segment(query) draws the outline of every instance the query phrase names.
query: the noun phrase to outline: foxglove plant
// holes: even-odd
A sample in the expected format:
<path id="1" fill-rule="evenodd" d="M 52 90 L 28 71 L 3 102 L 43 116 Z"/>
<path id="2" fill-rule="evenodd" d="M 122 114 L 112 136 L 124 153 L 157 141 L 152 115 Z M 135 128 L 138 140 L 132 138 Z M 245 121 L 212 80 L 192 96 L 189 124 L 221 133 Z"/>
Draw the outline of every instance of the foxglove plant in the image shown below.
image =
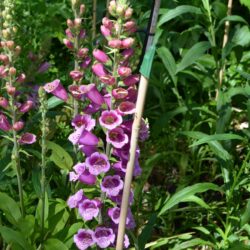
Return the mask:
<path id="1" fill-rule="evenodd" d="M 20 146 L 27 144 L 32 144 L 36 141 L 36 137 L 33 133 L 23 132 L 25 124 L 22 120 L 23 115 L 31 110 L 33 106 L 33 102 L 29 100 L 21 101 L 23 97 L 20 90 L 21 86 L 25 79 L 25 75 L 22 73 L 18 74 L 15 64 L 21 51 L 20 46 L 17 46 L 14 41 L 15 35 L 17 29 L 13 22 L 14 10 L 14 0 L 4 0 L 3 2 L 4 10 L 2 11 L 3 23 L 3 28 L 1 31 L 1 40 L 0 47 L 1 51 L 0 58 L 0 77 L 5 84 L 4 91 L 0 97 L 0 105 L 2 109 L 0 111 L 0 130 L 7 134 L 7 137 L 12 137 L 11 141 L 13 142 L 12 158 L 11 156 L 13 167 L 16 169 L 19 193 L 20 205 L 23 218 L 25 215 L 22 181 L 22 172 L 20 162 Z"/>
<path id="2" fill-rule="evenodd" d="M 81 48 L 79 42 L 86 34 L 81 28 L 78 14 L 83 8 L 79 1 L 72 0 L 72 4 L 75 15 L 75 21 L 68 20 L 67 39 L 64 40 L 65 45 L 72 51 L 75 58 L 75 70 L 69 73 L 74 82 L 68 89 L 77 104 L 74 108 L 74 117 L 72 121 L 73 133 L 68 137 L 72 143 L 82 154 L 81 159 L 69 174 L 70 181 L 80 183 L 84 185 L 95 185 L 100 193 L 99 197 L 87 197 L 81 189 L 68 198 L 68 207 L 78 209 L 78 214 L 85 222 L 96 220 L 96 229 L 80 229 L 74 237 L 74 242 L 79 249 L 86 249 L 96 244 L 100 248 L 114 247 L 118 226 L 126 166 L 129 159 L 130 138 L 137 94 L 137 84 L 139 80 L 139 75 L 133 74 L 134 48 L 135 40 L 132 36 L 136 30 L 136 23 L 131 19 L 133 11 L 126 0 L 110 1 L 108 10 L 113 19 L 103 17 L 101 28 L 101 32 L 107 42 L 103 49 L 97 48 L 93 50 L 93 56 L 92 71 L 96 82 L 82 85 L 84 74 L 83 69 L 91 64 L 88 48 Z M 46 85 L 44 89 L 62 99 L 66 94 L 61 95 L 61 91 L 55 93 L 54 82 Z M 139 138 L 145 140 L 148 136 L 148 126 L 144 121 Z M 141 171 L 139 160 L 140 151 L 138 147 L 134 176 L 140 175 Z M 135 224 L 132 212 L 128 212 L 127 229 L 133 229 Z M 129 238 L 125 236 L 124 247 L 129 247 Z M 133 193 L 131 189 L 130 205 L 133 201 Z M 82 106 L 83 110 L 79 111 Z"/>

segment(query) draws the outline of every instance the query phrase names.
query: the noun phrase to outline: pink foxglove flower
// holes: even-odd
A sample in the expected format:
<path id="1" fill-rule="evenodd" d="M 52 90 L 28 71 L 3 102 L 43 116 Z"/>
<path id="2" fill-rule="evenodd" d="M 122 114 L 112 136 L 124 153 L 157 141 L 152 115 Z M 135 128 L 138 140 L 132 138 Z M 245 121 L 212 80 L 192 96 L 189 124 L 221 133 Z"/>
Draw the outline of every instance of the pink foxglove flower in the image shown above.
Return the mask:
<path id="1" fill-rule="evenodd" d="M 69 197 L 68 201 L 67 202 L 68 206 L 71 208 L 78 208 L 80 203 L 84 200 L 86 199 L 86 198 L 83 193 L 83 190 L 81 189 L 73 195 Z"/>
<path id="2" fill-rule="evenodd" d="M 81 87 L 79 88 L 81 91 L 86 93 L 86 97 L 94 103 L 101 106 L 101 105 L 105 103 L 104 97 L 102 96 L 96 87 L 97 86 L 93 83 L 86 85 L 79 86 Z"/>
<path id="3" fill-rule="evenodd" d="M 112 144 L 115 148 L 121 148 L 127 144 L 129 140 L 127 135 L 124 133 L 123 129 L 119 128 L 115 128 L 107 132 L 107 142 Z"/>
<path id="4" fill-rule="evenodd" d="M 140 76 L 138 75 L 131 75 L 129 76 L 124 79 L 123 80 L 124 84 L 128 86 L 132 86 L 138 83 L 140 79 Z"/>
<path id="5" fill-rule="evenodd" d="M 115 242 L 115 235 L 112 229 L 111 228 L 99 227 L 97 228 L 96 229 L 94 235 L 94 239 L 97 245 L 101 248 L 105 249 L 109 247 L 109 246 Z"/>
<path id="6" fill-rule="evenodd" d="M 36 136 L 34 134 L 30 133 L 24 133 L 21 137 L 18 142 L 21 144 L 32 144 L 36 142 Z"/>
<path id="7" fill-rule="evenodd" d="M 85 69 L 89 67 L 92 61 L 90 57 L 88 57 L 84 58 L 84 59 L 80 65 L 81 68 Z"/>
<path id="8" fill-rule="evenodd" d="M 84 128 L 84 130 L 90 131 L 94 128 L 96 123 L 94 119 L 92 119 L 90 115 L 84 114 L 86 115 L 76 115 L 76 116 L 72 121 L 72 127 L 73 125 L 76 129 L 82 127 Z"/>
<path id="9" fill-rule="evenodd" d="M 103 25 L 102 25 L 100 29 L 101 29 L 101 32 L 104 37 L 110 37 L 111 36 L 111 32 L 109 28 L 108 28 Z"/>
<path id="10" fill-rule="evenodd" d="M 108 43 L 109 47 L 114 48 L 118 48 L 118 49 L 122 47 L 122 41 L 118 39 L 112 39 L 114 40 L 110 40 Z"/>
<path id="11" fill-rule="evenodd" d="M 64 100 L 62 101 L 67 101 L 68 97 L 68 95 L 66 91 L 62 85 L 60 81 L 60 80 L 57 79 L 53 81 L 49 83 L 47 83 L 44 87 L 44 89 L 47 93 L 51 93 L 60 99 Z"/>
<path id="12" fill-rule="evenodd" d="M 112 176 L 105 176 L 101 184 L 101 190 L 107 194 L 109 196 L 117 196 L 119 193 L 123 188 L 123 182 L 120 176 L 116 175 Z"/>
<path id="13" fill-rule="evenodd" d="M 86 229 L 80 229 L 76 235 L 74 237 L 74 242 L 78 248 L 78 249 L 83 250 L 87 249 L 95 244 L 94 237 L 93 239 L 94 232 L 92 230 Z"/>
<path id="14" fill-rule="evenodd" d="M 132 71 L 131 68 L 123 66 L 122 66 L 118 68 L 118 74 L 122 77 L 129 77 L 127 76 L 131 75 Z"/>
<path id="15" fill-rule="evenodd" d="M 134 114 L 135 112 L 135 104 L 131 102 L 127 101 L 120 103 L 120 105 L 118 107 L 118 112 L 123 115 L 125 115 Z"/>
<path id="16" fill-rule="evenodd" d="M 99 119 L 100 125 L 109 130 L 111 130 L 121 125 L 122 121 L 123 121 L 121 115 L 118 114 L 117 111 L 111 110 L 113 111 L 103 111 L 100 118 Z"/>
<path id="17" fill-rule="evenodd" d="M 100 211 L 101 202 L 97 200 L 92 200 L 86 199 L 80 203 L 79 206 L 79 213 L 81 216 L 85 221 L 89 221 L 97 217 Z"/>
<path id="18" fill-rule="evenodd" d="M 20 121 L 17 122 L 16 121 L 13 125 L 13 129 L 16 131 L 19 131 L 23 129 L 24 125 L 24 122 Z"/>
<path id="19" fill-rule="evenodd" d="M 108 172 L 110 168 L 110 164 L 108 158 L 105 154 L 101 154 L 101 153 L 96 152 L 91 155 L 92 156 L 87 157 L 86 161 L 86 165 L 90 173 L 97 176 L 98 175 L 102 173 L 104 173 Z"/>
<path id="20" fill-rule="evenodd" d="M 123 99 L 127 97 L 128 95 L 128 91 L 126 89 L 122 88 L 116 88 L 118 89 L 113 89 L 112 91 L 112 95 L 114 98 L 120 100 L 118 99 Z"/>
<path id="21" fill-rule="evenodd" d="M 77 70 L 72 71 L 70 73 L 70 77 L 75 81 L 80 81 L 82 79 L 84 74 L 81 72 Z"/>

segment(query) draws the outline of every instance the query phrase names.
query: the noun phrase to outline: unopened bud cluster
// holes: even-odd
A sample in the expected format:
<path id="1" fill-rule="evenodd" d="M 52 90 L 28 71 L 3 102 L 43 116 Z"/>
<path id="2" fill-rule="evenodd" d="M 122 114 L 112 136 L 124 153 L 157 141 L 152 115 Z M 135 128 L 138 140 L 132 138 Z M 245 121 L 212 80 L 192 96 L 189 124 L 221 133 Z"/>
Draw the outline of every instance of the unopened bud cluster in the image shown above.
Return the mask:
<path id="1" fill-rule="evenodd" d="M 0 95 L 0 129 L 6 132 L 13 131 L 21 131 L 24 127 L 24 123 L 21 119 L 22 115 L 30 111 L 33 107 L 33 101 L 28 99 L 24 102 L 20 102 L 19 98 L 22 94 L 18 89 L 20 85 L 25 81 L 26 77 L 24 73 L 18 73 L 18 72 L 15 66 L 15 63 L 21 51 L 21 47 L 15 44 L 13 40 L 16 30 L 13 24 L 13 15 L 14 17 L 13 9 L 14 5 L 12 0 L 4 0 L 4 10 L 1 12 L 4 22 L 3 22 L 2 39 L 0 42 L 0 77 L 5 83 L 5 88 L 6 92 Z M 25 133 L 20 136 L 19 143 L 22 144 L 30 144 L 35 142 L 35 136 L 29 133 Z M 13 118 L 10 122 L 8 117 Z"/>

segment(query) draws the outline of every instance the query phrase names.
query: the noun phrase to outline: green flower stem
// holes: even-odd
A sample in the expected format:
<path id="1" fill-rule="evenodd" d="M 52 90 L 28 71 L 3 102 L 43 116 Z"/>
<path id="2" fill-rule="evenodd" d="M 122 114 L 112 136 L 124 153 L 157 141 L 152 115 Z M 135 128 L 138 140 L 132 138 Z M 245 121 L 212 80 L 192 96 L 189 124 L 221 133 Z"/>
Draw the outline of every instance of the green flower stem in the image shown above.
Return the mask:
<path id="1" fill-rule="evenodd" d="M 17 176 L 18 188 L 20 204 L 21 212 L 23 219 L 25 216 L 24 198 L 23 195 L 23 185 L 22 172 L 20 163 L 19 146 L 17 135 L 17 132 L 13 129 L 12 128 L 13 147 L 11 159 L 13 165 L 16 170 Z M 13 95 L 9 95 L 10 105 L 11 117 L 12 121 L 12 125 L 14 125 L 17 121 L 17 116 L 15 102 L 15 96 Z M 13 86 L 13 80 L 11 75 L 9 75 L 9 79 L 8 80 L 11 87 Z M 10 61 L 10 65 L 12 65 L 12 58 L 11 51 L 9 57 Z"/>
<path id="2" fill-rule="evenodd" d="M 45 91 L 41 88 L 40 87 L 39 94 L 41 106 L 40 108 L 41 112 L 41 129 L 42 133 L 41 142 L 41 146 L 42 150 L 41 155 L 42 162 L 41 163 L 41 200 L 42 204 L 41 213 L 41 241 L 42 239 L 41 245 L 41 249 L 43 249 L 44 238 L 45 218 L 45 205 L 46 185 L 46 156 L 47 148 L 46 144 L 47 130 L 47 125 L 46 116 L 48 107 L 47 106 L 47 102 L 46 95 Z"/>

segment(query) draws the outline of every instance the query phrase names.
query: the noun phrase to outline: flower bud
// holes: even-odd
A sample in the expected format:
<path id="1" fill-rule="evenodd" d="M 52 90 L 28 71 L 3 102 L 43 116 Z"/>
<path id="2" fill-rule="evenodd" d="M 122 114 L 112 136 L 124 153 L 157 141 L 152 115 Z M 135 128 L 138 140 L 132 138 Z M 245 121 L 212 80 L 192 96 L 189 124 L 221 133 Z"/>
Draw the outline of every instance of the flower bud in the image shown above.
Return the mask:
<path id="1" fill-rule="evenodd" d="M 15 44 L 14 45 L 14 41 L 8 41 L 7 40 L 6 45 L 11 51 L 13 49 Z"/>
<path id="2" fill-rule="evenodd" d="M 18 29 L 15 25 L 14 27 L 12 27 L 13 32 L 16 33 L 17 33 Z"/>
<path id="3" fill-rule="evenodd" d="M 13 76 L 17 75 L 16 74 L 16 68 L 12 67 L 9 69 L 9 74 Z"/>
<path id="4" fill-rule="evenodd" d="M 13 130 L 18 131 L 22 130 L 24 126 L 24 122 L 20 121 L 16 122 L 13 124 Z"/>
<path id="5" fill-rule="evenodd" d="M 123 77 L 129 77 L 127 76 L 131 75 L 132 71 L 131 68 L 122 66 L 118 68 L 118 74 Z"/>
<path id="6" fill-rule="evenodd" d="M 15 56 L 18 56 L 19 55 L 21 51 L 21 47 L 20 46 L 16 46 L 15 51 Z"/>
<path id="7" fill-rule="evenodd" d="M 2 61 L 5 65 L 9 63 L 9 57 L 7 55 L 1 54 L 0 55 L 0 61 Z"/>
<path id="8" fill-rule="evenodd" d="M 68 40 L 69 39 L 63 39 L 63 42 L 68 49 L 73 49 L 74 47 L 73 43 Z"/>
<path id="9" fill-rule="evenodd" d="M 126 20 L 130 19 L 131 18 L 133 13 L 133 9 L 129 7 L 125 12 L 125 16 L 124 14 Z"/>
<path id="10" fill-rule="evenodd" d="M 29 100 L 26 101 L 26 102 L 22 104 L 19 108 L 19 110 L 21 113 L 25 113 L 32 109 L 33 107 L 33 101 Z"/>
<path id="11" fill-rule="evenodd" d="M 103 25 L 102 25 L 100 29 L 101 29 L 101 32 L 104 37 L 110 37 L 111 36 L 111 32 L 110 29 L 109 29 Z"/>
<path id="12" fill-rule="evenodd" d="M 118 39 L 112 39 L 114 40 L 110 40 L 108 43 L 108 45 L 112 48 L 121 48 L 122 44 L 122 41 Z"/>
<path id="13" fill-rule="evenodd" d="M 126 31 L 135 32 L 136 30 L 136 23 L 133 21 L 128 21 L 123 25 L 125 30 Z"/>
<path id="14" fill-rule="evenodd" d="M 67 20 L 67 24 L 68 28 L 73 28 L 74 24 L 73 24 L 72 20 L 68 19 Z"/>
<path id="15" fill-rule="evenodd" d="M 79 49 L 79 50 L 77 54 L 79 58 L 84 58 L 88 55 L 89 49 L 87 48 L 83 48 Z"/>
<path id="16" fill-rule="evenodd" d="M 86 5 L 82 4 L 80 6 L 80 15 L 83 15 L 85 11 L 85 6 Z"/>
<path id="17" fill-rule="evenodd" d="M 102 19 L 102 21 L 103 25 L 110 30 L 113 28 L 114 24 L 113 23 L 109 18 L 105 17 Z"/>
<path id="18" fill-rule="evenodd" d="M 134 39 L 129 37 L 130 38 L 124 38 L 126 39 L 122 40 L 121 47 L 122 45 L 122 48 L 126 49 L 132 47 L 132 46 L 134 43 Z"/>
<path id="19" fill-rule="evenodd" d="M 84 69 L 88 68 L 90 66 L 91 62 L 92 61 L 90 57 L 86 56 L 88 57 L 84 58 L 83 62 L 80 64 L 80 67 Z"/>
<path id="20" fill-rule="evenodd" d="M 75 18 L 74 23 L 75 28 L 80 28 L 81 26 L 82 21 L 81 18 Z"/>
<path id="21" fill-rule="evenodd" d="M 82 30 L 84 29 L 80 30 L 79 35 L 78 34 L 79 39 L 84 39 L 86 36 L 86 30 Z"/>
<path id="22" fill-rule="evenodd" d="M 16 82 L 21 83 L 23 83 L 26 79 L 26 75 L 23 73 L 21 74 L 17 77 Z"/>
<path id="23" fill-rule="evenodd" d="M 74 81 L 78 81 L 82 79 L 83 75 L 83 73 L 79 71 L 75 70 L 70 72 L 70 76 Z"/>
<path id="24" fill-rule="evenodd" d="M 9 95 L 14 96 L 16 92 L 16 88 L 12 86 L 10 86 L 7 82 L 6 85 L 6 90 Z"/>
<path id="25" fill-rule="evenodd" d="M 107 54 L 104 52 L 98 49 L 95 49 L 93 52 L 93 57 L 94 55 L 95 59 L 102 63 L 106 63 L 110 60 Z"/>
<path id="26" fill-rule="evenodd" d="M 123 99 L 127 97 L 128 95 L 128 91 L 126 89 L 120 88 L 116 88 L 118 89 L 113 89 L 112 92 L 112 96 L 116 99 Z"/>
<path id="27" fill-rule="evenodd" d="M 70 29 L 69 28 L 65 30 L 65 33 L 68 39 L 73 39 L 74 37 Z"/>
<path id="28" fill-rule="evenodd" d="M 10 105 L 9 104 L 8 100 L 4 97 L 0 97 L 0 107 L 5 108 L 6 108 Z"/>
<path id="29" fill-rule="evenodd" d="M 5 29 L 4 30 L 3 28 L 2 33 L 3 38 L 8 39 L 8 38 L 10 35 L 10 34 L 9 30 Z"/>
<path id="30" fill-rule="evenodd" d="M 120 16 L 124 16 L 125 12 L 125 9 L 122 5 L 118 5 L 116 9 L 116 13 Z"/>

